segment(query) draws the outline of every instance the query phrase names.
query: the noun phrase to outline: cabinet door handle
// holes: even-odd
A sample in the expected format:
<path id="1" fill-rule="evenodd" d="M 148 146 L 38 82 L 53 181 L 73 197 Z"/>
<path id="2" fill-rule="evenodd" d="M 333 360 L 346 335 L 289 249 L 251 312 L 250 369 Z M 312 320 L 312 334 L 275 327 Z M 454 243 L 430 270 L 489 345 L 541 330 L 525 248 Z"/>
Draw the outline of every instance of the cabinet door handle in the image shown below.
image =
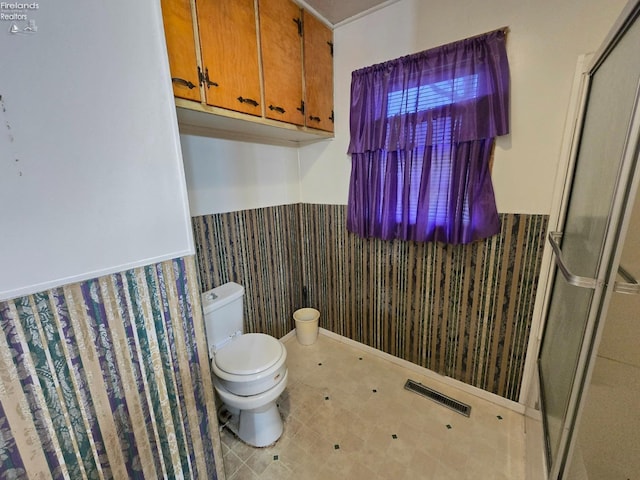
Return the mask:
<path id="1" fill-rule="evenodd" d="M 294 21 L 297 25 L 299 37 L 303 35 L 303 27 L 302 20 L 299 18 L 293 18 L 293 23 Z"/>
<path id="2" fill-rule="evenodd" d="M 333 124 L 334 122 L 334 112 L 332 109 L 331 116 L 330 115 L 329 119 Z"/>
<path id="3" fill-rule="evenodd" d="M 250 98 L 245 98 L 241 96 L 236 99 L 242 103 L 246 103 L 251 105 L 255 107 L 259 105 L 260 104 L 256 101 Z"/>
<path id="4" fill-rule="evenodd" d="M 213 86 L 218 87 L 219 86 L 216 82 L 212 82 L 209 77 L 208 68 L 206 68 L 205 71 L 204 81 L 207 88 L 207 89 L 211 86 Z"/>
<path id="5" fill-rule="evenodd" d="M 193 89 L 197 86 L 191 82 L 181 78 L 175 77 L 171 77 L 172 83 L 176 83 L 176 84 L 188 87 L 189 89 Z"/>
<path id="6" fill-rule="evenodd" d="M 268 108 L 273 111 L 275 111 L 284 115 L 285 111 L 282 107 L 271 105 L 270 104 Z"/>
<path id="7" fill-rule="evenodd" d="M 297 110 L 301 112 L 300 113 L 304 115 L 305 111 L 305 105 L 304 101 L 301 101 L 300 107 L 297 107 Z"/>
<path id="8" fill-rule="evenodd" d="M 321 118 L 316 116 L 310 115 L 309 118 L 311 121 L 320 122 L 321 120 Z"/>

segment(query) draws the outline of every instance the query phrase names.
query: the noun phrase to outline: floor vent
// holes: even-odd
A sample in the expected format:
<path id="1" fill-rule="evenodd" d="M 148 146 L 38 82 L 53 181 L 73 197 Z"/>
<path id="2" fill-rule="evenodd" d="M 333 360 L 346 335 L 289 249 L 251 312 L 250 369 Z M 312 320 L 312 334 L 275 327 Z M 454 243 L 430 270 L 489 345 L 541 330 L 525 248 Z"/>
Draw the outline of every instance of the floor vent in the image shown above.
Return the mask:
<path id="1" fill-rule="evenodd" d="M 430 399 L 458 413 L 467 417 L 470 417 L 471 407 L 436 391 L 419 383 L 409 379 L 405 385 L 405 389 L 413 392 Z"/>

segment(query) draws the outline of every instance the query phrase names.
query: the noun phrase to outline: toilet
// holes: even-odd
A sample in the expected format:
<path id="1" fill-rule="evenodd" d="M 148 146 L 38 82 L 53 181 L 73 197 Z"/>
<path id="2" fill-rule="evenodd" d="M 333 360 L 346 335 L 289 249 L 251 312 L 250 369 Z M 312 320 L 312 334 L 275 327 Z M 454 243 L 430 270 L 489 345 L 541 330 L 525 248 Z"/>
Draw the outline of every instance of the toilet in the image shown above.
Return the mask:
<path id="1" fill-rule="evenodd" d="M 255 447 L 269 446 L 278 440 L 283 430 L 283 423 L 276 401 L 287 385 L 288 371 L 286 365 L 287 352 L 285 346 L 277 339 L 268 335 L 256 333 L 243 334 L 243 302 L 244 288 L 236 283 L 230 282 L 208 291 L 202 294 L 202 299 L 209 352 L 214 378 L 214 387 L 223 404 L 219 411 L 219 421 L 232 431 L 244 442 Z"/>

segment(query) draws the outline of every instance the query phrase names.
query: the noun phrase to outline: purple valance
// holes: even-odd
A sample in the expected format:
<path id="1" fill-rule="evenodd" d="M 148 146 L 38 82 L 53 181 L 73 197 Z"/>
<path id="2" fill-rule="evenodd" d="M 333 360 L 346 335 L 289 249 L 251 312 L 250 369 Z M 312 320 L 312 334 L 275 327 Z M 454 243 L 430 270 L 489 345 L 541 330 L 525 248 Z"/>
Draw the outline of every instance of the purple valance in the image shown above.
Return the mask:
<path id="1" fill-rule="evenodd" d="M 352 73 L 350 126 L 351 138 L 348 153 L 353 154 L 382 149 L 389 151 L 412 149 L 419 145 L 428 146 L 439 143 L 444 135 L 453 143 L 492 138 L 509 133 L 509 69 L 505 46 L 505 31 L 498 30 L 483 35 L 463 40 L 358 70 Z"/>

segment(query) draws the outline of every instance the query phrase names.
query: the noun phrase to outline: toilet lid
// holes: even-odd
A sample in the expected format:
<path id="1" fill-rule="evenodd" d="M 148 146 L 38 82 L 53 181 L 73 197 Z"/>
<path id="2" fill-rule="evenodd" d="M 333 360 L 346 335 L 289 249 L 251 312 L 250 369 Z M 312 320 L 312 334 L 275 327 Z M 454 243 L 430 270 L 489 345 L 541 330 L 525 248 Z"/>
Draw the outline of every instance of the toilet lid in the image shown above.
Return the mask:
<path id="1" fill-rule="evenodd" d="M 215 353 L 215 362 L 218 367 L 225 372 L 236 375 L 249 375 L 261 372 L 269 368 L 279 360 L 282 354 L 282 346 L 280 342 L 269 335 L 252 333 L 241 335 L 230 342 Z"/>

